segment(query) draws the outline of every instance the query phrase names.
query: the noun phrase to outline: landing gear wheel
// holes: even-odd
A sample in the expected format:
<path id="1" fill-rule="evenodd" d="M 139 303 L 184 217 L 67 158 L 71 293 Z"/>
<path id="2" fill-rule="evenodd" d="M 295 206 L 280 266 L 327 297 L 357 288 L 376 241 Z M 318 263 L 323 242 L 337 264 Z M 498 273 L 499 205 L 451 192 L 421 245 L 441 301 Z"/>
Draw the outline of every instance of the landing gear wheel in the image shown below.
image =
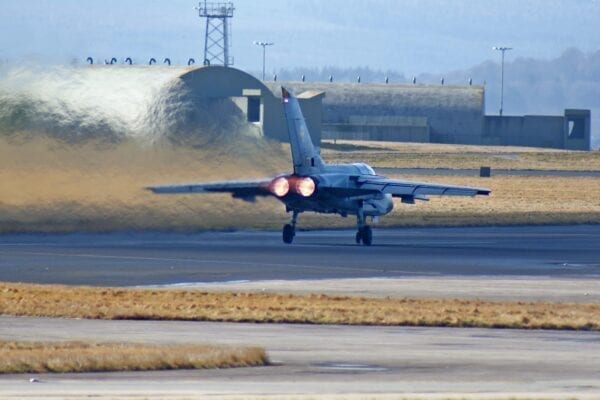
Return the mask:
<path id="1" fill-rule="evenodd" d="M 362 238 L 361 232 L 359 230 L 356 234 L 355 238 L 356 242 L 356 244 L 361 244 Z"/>
<path id="2" fill-rule="evenodd" d="M 364 226 L 359 233 L 362 239 L 363 244 L 369 247 L 372 243 L 372 230 L 370 226 Z"/>
<path id="3" fill-rule="evenodd" d="M 283 228 L 282 237 L 283 238 L 283 242 L 288 244 L 292 243 L 293 239 L 295 235 L 295 231 L 294 227 L 290 224 L 286 224 Z"/>

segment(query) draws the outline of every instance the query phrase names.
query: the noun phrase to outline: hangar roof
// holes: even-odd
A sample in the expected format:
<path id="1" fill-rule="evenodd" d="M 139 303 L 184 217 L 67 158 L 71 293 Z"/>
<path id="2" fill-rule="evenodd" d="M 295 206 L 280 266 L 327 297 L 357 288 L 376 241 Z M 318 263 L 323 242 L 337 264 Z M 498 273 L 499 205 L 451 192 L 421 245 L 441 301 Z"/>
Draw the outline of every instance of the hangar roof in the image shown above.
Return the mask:
<path id="1" fill-rule="evenodd" d="M 269 89 L 259 80 L 253 76 L 243 71 L 234 68 L 221 66 L 201 66 L 203 67 L 194 68 L 184 72 L 180 75 L 180 80 L 190 88 L 198 96 L 206 98 L 215 98 L 240 97 L 244 95 L 243 91 L 250 89 L 259 90 L 263 93 L 270 93 Z"/>
<path id="2" fill-rule="evenodd" d="M 324 116 L 326 120 L 336 120 L 335 114 L 386 115 L 418 115 L 445 112 L 460 114 L 466 113 L 474 115 L 484 115 L 484 88 L 480 86 L 470 86 L 391 84 L 346 83 L 312 82 L 264 82 L 277 96 L 278 88 L 282 85 L 291 87 L 296 93 L 311 91 L 325 92 L 324 103 Z"/>

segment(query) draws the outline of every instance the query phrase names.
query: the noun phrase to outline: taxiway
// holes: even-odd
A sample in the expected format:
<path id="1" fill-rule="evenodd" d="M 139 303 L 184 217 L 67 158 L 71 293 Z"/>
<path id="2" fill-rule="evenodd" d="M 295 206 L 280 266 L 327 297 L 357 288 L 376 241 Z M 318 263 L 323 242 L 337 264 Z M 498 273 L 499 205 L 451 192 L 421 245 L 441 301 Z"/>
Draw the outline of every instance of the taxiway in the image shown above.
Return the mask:
<path id="1" fill-rule="evenodd" d="M 84 340 L 115 341 L 139 341 L 155 343 L 199 343 L 256 344 L 266 347 L 274 365 L 266 367 L 213 370 L 34 375 L 40 383 L 28 384 L 31 375 L 0 375 L 0 395 L 22 397 L 50 395 L 54 397 L 92 396 L 121 397 L 188 397 L 207 395 L 284 395 L 349 394 L 422 393 L 495 393 L 496 397 L 510 393 L 530 393 L 529 397 L 570 398 L 600 393 L 600 335 L 596 332 L 574 332 L 443 328 L 376 327 L 187 322 L 165 321 L 111 321 L 0 317 L 0 337 L 11 339 Z"/>

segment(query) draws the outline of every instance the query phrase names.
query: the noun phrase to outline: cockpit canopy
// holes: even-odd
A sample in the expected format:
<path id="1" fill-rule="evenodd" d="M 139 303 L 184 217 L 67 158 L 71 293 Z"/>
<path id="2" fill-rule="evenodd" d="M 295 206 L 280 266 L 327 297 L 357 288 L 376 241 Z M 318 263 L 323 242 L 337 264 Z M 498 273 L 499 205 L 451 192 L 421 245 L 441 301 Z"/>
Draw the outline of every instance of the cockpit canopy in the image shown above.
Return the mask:
<path id="1" fill-rule="evenodd" d="M 326 164 L 324 173 L 335 174 L 346 174 L 351 176 L 364 175 L 368 175 L 372 176 L 376 175 L 375 171 L 368 165 L 363 163 L 354 163 L 350 164 Z"/>
<path id="2" fill-rule="evenodd" d="M 356 168 L 357 168 L 360 174 L 363 175 L 376 175 L 375 171 L 368 165 L 364 163 L 353 163 L 352 165 Z"/>

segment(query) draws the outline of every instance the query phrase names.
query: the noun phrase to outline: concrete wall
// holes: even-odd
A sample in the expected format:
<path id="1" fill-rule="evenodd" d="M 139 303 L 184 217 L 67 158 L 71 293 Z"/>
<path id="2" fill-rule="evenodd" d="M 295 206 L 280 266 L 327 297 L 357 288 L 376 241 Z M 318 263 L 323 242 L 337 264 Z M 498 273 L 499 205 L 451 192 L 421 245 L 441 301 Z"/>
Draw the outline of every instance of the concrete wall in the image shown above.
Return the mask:
<path id="1" fill-rule="evenodd" d="M 591 116 L 589 110 L 565 110 L 564 116 L 484 116 L 484 88 L 479 86 L 403 85 L 313 82 L 263 82 L 240 70 L 219 66 L 191 68 L 181 75 L 182 93 L 195 99 L 198 107 L 206 106 L 206 101 L 230 102 L 232 106 L 219 108 L 248 117 L 247 123 L 260 127 L 264 135 L 283 141 L 288 141 L 281 96 L 281 85 L 291 88 L 298 96 L 313 142 L 319 147 L 323 132 L 325 138 L 371 140 L 529 146 L 589 150 L 591 146 Z M 238 121 L 238 116 L 227 116 Z M 255 111 L 258 103 L 260 107 L 260 112 Z"/>
<path id="2" fill-rule="evenodd" d="M 323 124 L 322 137 L 328 139 L 372 140 L 408 142 L 429 142 L 430 138 L 429 125 L 426 117 L 377 116 L 350 116 L 348 124 Z"/>
<path id="3" fill-rule="evenodd" d="M 485 128 L 483 138 L 483 143 L 491 145 L 505 145 L 558 148 L 563 148 L 563 136 L 564 118 L 561 116 L 524 116 L 485 116 Z"/>
<path id="4" fill-rule="evenodd" d="M 536 116 L 532 115 L 518 116 L 486 116 L 482 143 L 490 145 L 504 145 L 538 147 L 579 150 L 591 150 L 590 110 L 565 110 L 565 116 Z"/>
<path id="5" fill-rule="evenodd" d="M 475 86 L 407 85 L 385 84 L 331 83 L 327 82 L 264 82 L 273 91 L 277 91 L 280 85 L 289 86 L 297 93 L 309 90 L 321 91 L 326 93 L 323 103 L 323 123 L 327 130 L 327 135 L 331 135 L 340 129 L 365 139 L 380 140 L 388 134 L 393 136 L 388 140 L 424 140 L 428 134 L 428 140 L 436 142 L 479 144 L 481 140 L 484 116 L 484 87 Z M 400 124 L 394 130 L 388 122 L 377 128 L 376 124 L 361 124 L 360 119 L 377 117 L 404 117 L 413 118 L 418 117 L 427 119 L 428 129 L 421 127 L 408 133 L 407 126 Z"/>
<path id="6" fill-rule="evenodd" d="M 565 109 L 564 134 L 564 148 L 574 150 L 591 150 L 591 110 L 573 109 Z"/>

